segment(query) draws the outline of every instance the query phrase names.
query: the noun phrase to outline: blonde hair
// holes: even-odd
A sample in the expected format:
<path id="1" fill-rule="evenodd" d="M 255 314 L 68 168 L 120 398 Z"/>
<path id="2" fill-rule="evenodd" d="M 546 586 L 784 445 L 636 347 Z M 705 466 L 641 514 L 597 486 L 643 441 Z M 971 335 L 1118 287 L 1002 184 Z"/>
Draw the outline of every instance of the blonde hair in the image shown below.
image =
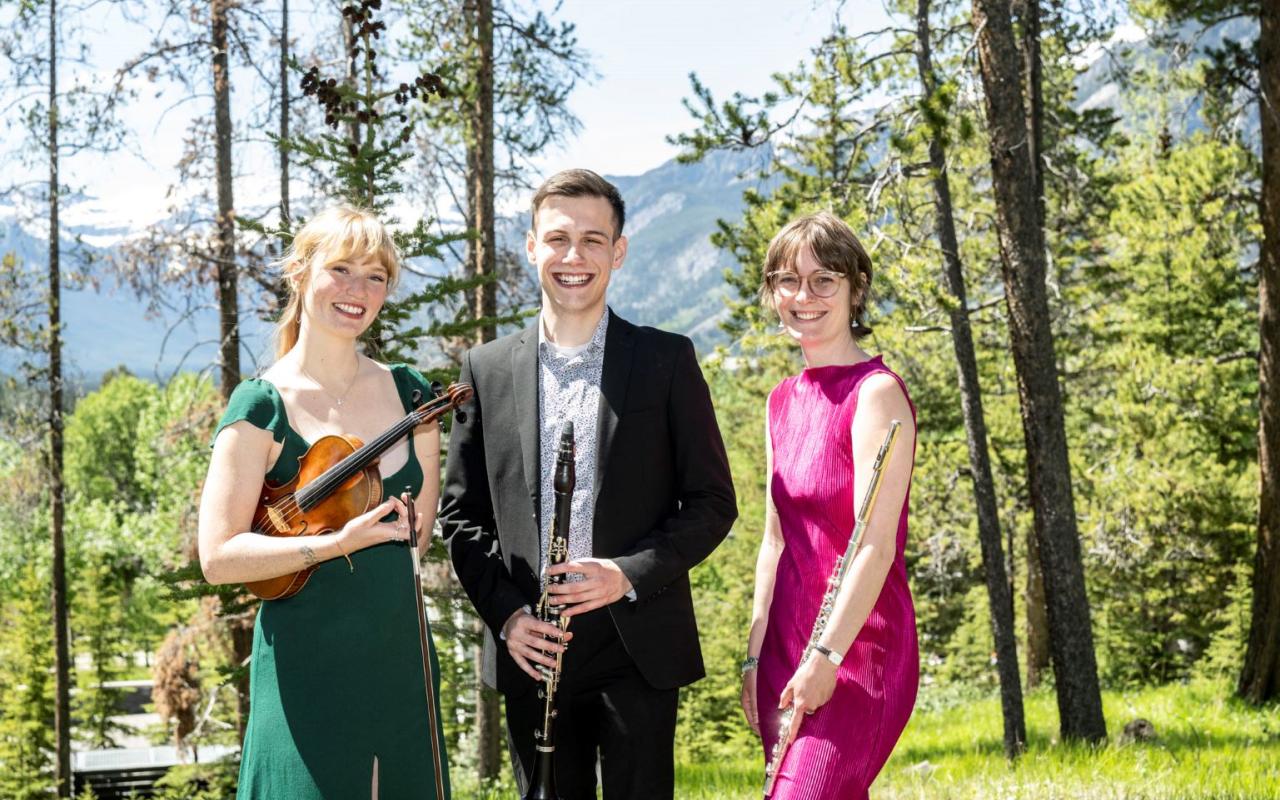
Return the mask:
<path id="1" fill-rule="evenodd" d="M 372 212 L 344 204 L 329 207 L 309 220 L 295 235 L 289 249 L 276 263 L 289 289 L 289 296 L 277 324 L 275 338 L 277 359 L 288 353 L 297 342 L 302 312 L 302 299 L 313 268 L 344 260 L 374 256 L 387 271 L 388 293 L 396 286 L 400 273 L 399 253 L 389 232 Z"/>
<path id="2" fill-rule="evenodd" d="M 822 268 L 845 275 L 850 283 L 850 325 L 855 340 L 872 332 L 863 322 L 869 297 L 872 274 L 871 258 L 848 224 L 832 213 L 823 211 L 798 218 L 786 225 L 770 242 L 761 274 L 760 299 L 765 308 L 775 309 L 768 276 L 771 272 L 796 269 L 795 265 L 804 250 L 809 250 Z"/>

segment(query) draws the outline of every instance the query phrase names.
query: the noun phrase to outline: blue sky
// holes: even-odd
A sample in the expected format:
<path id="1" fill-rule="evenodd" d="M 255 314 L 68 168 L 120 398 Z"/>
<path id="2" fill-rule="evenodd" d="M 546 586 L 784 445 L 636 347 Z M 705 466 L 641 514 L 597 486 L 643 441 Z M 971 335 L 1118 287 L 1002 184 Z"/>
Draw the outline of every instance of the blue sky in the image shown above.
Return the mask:
<path id="1" fill-rule="evenodd" d="M 719 98 L 738 90 L 750 94 L 770 88 L 770 74 L 796 66 L 830 29 L 837 4 L 826 0 L 575 0 L 530 0 L 558 19 L 573 21 L 600 77 L 578 87 L 569 104 L 582 123 L 582 132 L 564 147 L 547 152 L 537 165 L 544 174 L 575 165 L 614 175 L 637 174 L 657 166 L 676 154 L 664 137 L 689 128 L 691 120 L 679 101 L 689 94 L 689 73 L 694 71 Z M 124 121 L 129 129 L 128 149 L 106 156 L 84 154 L 64 160 L 63 175 L 88 198 L 63 210 L 65 223 L 135 231 L 166 215 L 170 206 L 198 187 L 173 187 L 189 121 L 212 105 L 206 88 L 187 98 L 175 85 L 150 83 L 140 79 L 131 84 L 137 95 L 124 109 Z M 91 70 L 67 64 L 59 80 L 66 86 L 78 75 L 109 81 L 120 64 L 145 49 L 158 20 L 144 11 L 126 19 L 116 5 L 77 20 L 66 38 L 87 43 Z M 260 133 L 250 131 L 260 144 L 237 146 L 236 202 L 241 208 L 271 204 L 277 192 L 273 153 Z M 291 31 L 305 48 L 318 30 L 333 30 L 334 13 L 328 0 L 292 0 Z M 852 31 L 881 28 L 888 18 L 878 0 L 851 0 L 843 5 L 842 17 Z M 257 98 L 242 88 L 253 82 L 245 75 L 233 75 L 233 119 L 242 129 Z M 261 13 L 274 24 L 274 3 L 267 3 Z M 117 233 L 104 235 L 98 243 L 107 244 Z"/>
<path id="2" fill-rule="evenodd" d="M 690 118 L 679 102 L 690 93 L 688 75 L 692 70 L 720 98 L 739 90 L 750 95 L 771 88 L 770 74 L 796 66 L 831 28 L 835 3 L 800 0 L 565 0 L 560 16 L 576 22 L 581 42 L 592 51 L 601 80 L 579 89 L 569 104 L 584 124 L 581 136 L 563 152 L 550 154 L 545 162 L 549 170 L 584 165 L 609 174 L 638 174 L 674 156 L 676 149 L 665 143 L 664 136 L 690 128 Z M 853 31 L 881 28 L 888 17 L 877 0 L 857 0 L 847 3 L 842 17 Z"/>

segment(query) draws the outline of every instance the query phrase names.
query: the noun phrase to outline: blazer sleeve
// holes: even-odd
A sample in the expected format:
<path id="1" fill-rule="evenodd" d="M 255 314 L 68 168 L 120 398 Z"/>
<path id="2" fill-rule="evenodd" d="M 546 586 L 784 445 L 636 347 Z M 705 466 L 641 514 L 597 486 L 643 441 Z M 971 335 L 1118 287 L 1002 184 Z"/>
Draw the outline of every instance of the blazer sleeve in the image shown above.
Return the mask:
<path id="1" fill-rule="evenodd" d="M 456 574 L 473 605 L 496 638 L 512 613 L 526 605 L 526 601 L 511 578 L 504 562 L 496 527 L 496 522 L 485 458 L 483 415 L 480 387 L 475 383 L 470 352 L 464 358 L 459 381 L 472 384 L 475 390 L 472 400 L 465 405 L 466 422 L 455 419 L 450 436 L 439 518 L 444 539 Z"/>
<path id="2" fill-rule="evenodd" d="M 717 423 L 708 388 L 689 340 L 684 338 L 674 369 L 667 410 L 678 504 L 678 511 L 665 519 L 626 554 L 613 559 L 627 576 L 641 601 L 655 594 L 707 557 L 727 535 L 737 515 L 736 498 L 725 449 Z"/>

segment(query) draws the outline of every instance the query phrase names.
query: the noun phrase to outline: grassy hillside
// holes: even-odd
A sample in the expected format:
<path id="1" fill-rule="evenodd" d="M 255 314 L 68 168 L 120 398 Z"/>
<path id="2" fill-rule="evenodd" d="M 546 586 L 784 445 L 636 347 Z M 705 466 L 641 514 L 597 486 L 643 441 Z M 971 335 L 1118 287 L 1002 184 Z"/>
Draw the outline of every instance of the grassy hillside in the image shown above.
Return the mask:
<path id="1" fill-rule="evenodd" d="M 1053 693 L 1040 691 L 1028 697 L 1029 751 L 1015 767 L 1007 765 L 1001 754 L 1001 720 L 997 697 L 957 703 L 937 710 L 919 708 L 894 755 L 870 794 L 876 800 L 1217 800 L 1263 800 L 1280 797 L 1280 709 L 1255 710 L 1222 698 L 1229 692 L 1225 686 L 1200 683 L 1103 694 L 1111 741 L 1096 751 L 1076 746 L 1063 746 L 1056 742 L 1056 708 Z M 761 763 L 746 760 L 736 764 L 680 764 L 676 797 L 695 799 L 759 798 Z M 1158 738 L 1150 742 L 1120 744 L 1123 725 L 1140 716 L 1153 723 Z"/>

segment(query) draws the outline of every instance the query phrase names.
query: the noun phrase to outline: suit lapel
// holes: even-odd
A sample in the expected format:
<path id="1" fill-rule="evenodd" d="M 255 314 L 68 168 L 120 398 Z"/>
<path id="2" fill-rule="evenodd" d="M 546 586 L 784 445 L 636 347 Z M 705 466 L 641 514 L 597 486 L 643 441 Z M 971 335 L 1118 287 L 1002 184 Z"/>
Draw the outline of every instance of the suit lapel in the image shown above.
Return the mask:
<path id="1" fill-rule="evenodd" d="M 540 469 L 539 412 L 538 407 L 539 387 L 537 319 L 534 325 L 526 329 L 512 352 L 512 373 L 516 412 L 516 419 L 522 451 L 524 476 L 535 513 L 539 512 Z"/>
<path id="2" fill-rule="evenodd" d="M 610 309 L 601 377 L 601 388 L 597 430 L 598 445 L 596 470 L 593 486 L 592 508 L 597 511 L 593 519 L 599 520 L 597 500 L 605 477 L 614 438 L 625 403 L 634 354 L 635 326 L 617 316 Z"/>

